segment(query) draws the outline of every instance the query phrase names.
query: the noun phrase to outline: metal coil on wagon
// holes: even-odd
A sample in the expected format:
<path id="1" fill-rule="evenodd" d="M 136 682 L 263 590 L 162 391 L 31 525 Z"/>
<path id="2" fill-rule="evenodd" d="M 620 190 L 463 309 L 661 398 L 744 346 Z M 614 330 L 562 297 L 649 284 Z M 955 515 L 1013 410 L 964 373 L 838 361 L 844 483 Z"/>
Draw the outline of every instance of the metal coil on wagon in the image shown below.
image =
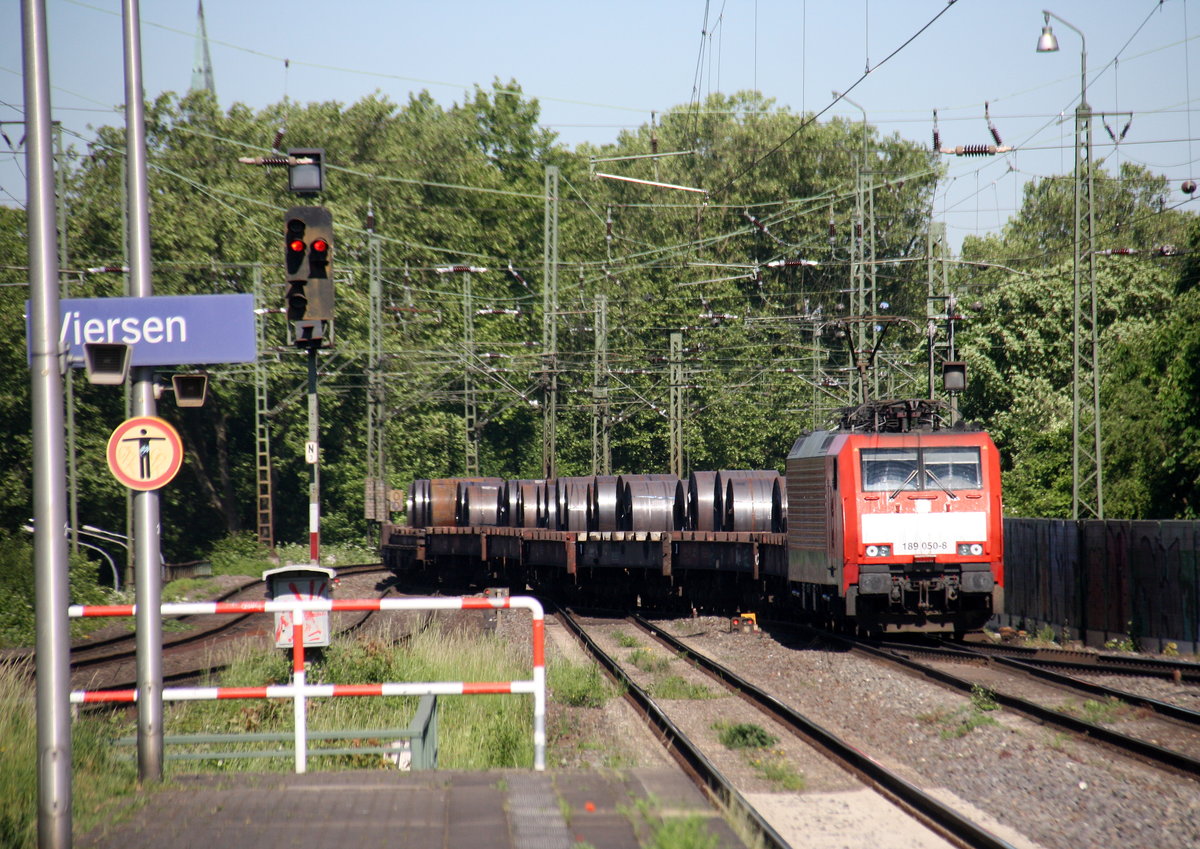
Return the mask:
<path id="1" fill-rule="evenodd" d="M 556 478 L 548 481 L 542 489 L 539 507 L 538 527 L 553 529 L 557 528 L 558 520 L 558 486 Z"/>
<path id="2" fill-rule="evenodd" d="M 646 476 L 622 476 L 622 484 L 619 520 L 620 530 L 633 531 L 670 531 L 682 529 L 683 513 L 680 481 L 672 475 L 666 480 L 648 480 Z"/>
<path id="3" fill-rule="evenodd" d="M 713 509 L 719 525 L 713 530 L 731 531 L 735 529 L 726 526 L 726 519 L 729 513 L 726 501 L 729 482 L 733 480 L 756 479 L 774 480 L 780 476 L 779 472 L 772 470 L 722 470 L 716 473 L 713 494 Z"/>
<path id="4" fill-rule="evenodd" d="M 432 479 L 428 482 L 428 497 L 426 503 L 426 510 L 423 516 L 422 527 L 441 527 L 456 525 L 457 491 L 459 479 Z"/>
<path id="5" fill-rule="evenodd" d="M 504 485 L 502 512 L 499 523 L 504 526 L 524 527 L 520 518 L 521 508 L 521 495 L 522 487 L 531 484 L 544 484 L 544 479 L 515 479 L 506 481 Z"/>
<path id="6" fill-rule="evenodd" d="M 773 483 L 772 505 L 773 517 L 773 531 L 779 533 L 787 533 L 788 500 L 787 495 L 787 478 L 781 475 Z"/>
<path id="7" fill-rule="evenodd" d="M 518 491 L 516 512 L 510 518 L 510 525 L 514 527 L 529 528 L 534 528 L 538 527 L 540 512 L 540 504 L 545 482 L 520 482 Z"/>
<path id="8" fill-rule="evenodd" d="M 470 480 L 465 479 L 459 481 L 456 500 L 456 524 L 463 527 L 492 526 L 496 525 L 500 514 L 500 503 L 503 481 L 496 479 Z"/>
<path id="9" fill-rule="evenodd" d="M 764 478 L 735 478 L 728 481 L 724 502 L 725 513 L 723 526 L 725 531 L 740 532 L 771 532 L 775 530 L 776 509 L 774 496 L 776 491 L 775 482 Z"/>
<path id="10" fill-rule="evenodd" d="M 592 478 L 559 478 L 557 487 L 558 493 L 558 529 L 564 531 L 588 531 L 587 520 Z"/>
<path id="11" fill-rule="evenodd" d="M 428 488 L 429 480 L 419 479 L 411 481 L 407 492 L 405 513 L 407 518 L 407 525 L 411 527 L 424 527 L 428 510 L 429 493 Z"/>
<path id="12" fill-rule="evenodd" d="M 618 485 L 619 477 L 611 475 L 595 476 L 590 499 L 588 526 L 589 530 L 600 531 L 614 531 L 619 529 L 618 518 L 618 504 L 619 500 Z"/>
<path id="13" fill-rule="evenodd" d="M 712 531 L 720 529 L 722 520 L 717 517 L 714 511 L 715 500 L 714 495 L 717 472 L 709 471 L 694 471 L 689 475 L 687 499 L 688 529 L 700 531 Z"/>

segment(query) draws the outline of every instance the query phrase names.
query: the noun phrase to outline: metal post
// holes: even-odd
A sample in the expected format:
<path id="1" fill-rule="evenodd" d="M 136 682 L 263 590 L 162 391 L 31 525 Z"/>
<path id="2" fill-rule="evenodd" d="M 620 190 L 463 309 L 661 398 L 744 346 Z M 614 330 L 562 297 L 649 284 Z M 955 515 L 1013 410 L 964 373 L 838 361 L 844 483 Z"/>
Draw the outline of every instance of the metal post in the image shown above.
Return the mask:
<path id="1" fill-rule="evenodd" d="M 1074 417 L 1074 475 L 1073 514 L 1077 520 L 1085 512 L 1101 520 L 1105 515 L 1103 502 L 1098 324 L 1095 267 L 1095 242 L 1091 110 L 1086 101 L 1086 50 L 1081 55 L 1081 96 L 1075 123 L 1075 174 L 1073 268 L 1074 310 Z"/>
<path id="2" fill-rule="evenodd" d="M 464 344 L 465 355 L 463 376 L 464 386 L 464 395 L 465 473 L 467 477 L 477 477 L 479 473 L 479 444 L 478 411 L 475 387 L 472 371 L 475 366 L 475 343 L 473 293 L 471 277 L 472 272 L 463 273 L 463 298 Z"/>
<path id="3" fill-rule="evenodd" d="M 61 297 L 65 299 L 70 297 L 69 275 L 61 271 L 69 265 L 65 173 L 66 165 L 62 139 L 62 126 L 55 121 L 54 130 L 55 183 L 57 200 L 56 207 L 57 213 L 56 218 Z M 66 413 L 68 520 L 71 528 L 79 528 L 78 505 L 77 466 L 74 387 L 74 371 L 68 368 L 65 374 Z M 77 538 L 72 536 L 71 540 L 72 550 L 77 553 L 79 544 Z"/>
<path id="4" fill-rule="evenodd" d="M 1101 431 L 1098 318 L 1095 266 L 1095 238 L 1091 114 L 1087 99 L 1086 39 L 1082 31 L 1066 20 L 1047 10 L 1042 10 L 1046 24 L 1038 48 L 1039 53 L 1058 51 L 1057 41 L 1049 32 L 1049 18 L 1054 18 L 1077 33 L 1081 40 L 1081 89 L 1079 103 L 1075 113 L 1075 157 L 1074 190 L 1072 381 L 1073 415 L 1072 419 L 1073 517 L 1078 520 L 1086 512 L 1096 519 L 1104 519 Z"/>
<path id="5" fill-rule="evenodd" d="M 274 549 L 273 526 L 273 504 L 271 472 L 270 419 L 266 366 L 260 355 L 254 362 L 257 507 L 256 529 L 258 542 L 270 549 Z M 255 312 L 257 345 L 260 352 L 265 348 L 266 310 L 263 292 L 262 265 L 256 263 L 253 268 L 253 291 L 256 307 Z"/>
<path id="6" fill-rule="evenodd" d="M 320 459 L 318 381 L 317 355 L 318 346 L 314 344 L 308 348 L 308 422 L 309 426 L 308 443 L 306 447 L 306 458 L 312 466 L 310 489 L 309 523 L 310 561 L 313 565 L 320 565 Z"/>
<path id="7" fill-rule="evenodd" d="M 559 227 L 558 213 L 559 203 L 559 167 L 547 165 L 545 175 L 544 248 L 543 271 L 543 385 L 544 389 L 543 412 L 543 477 L 549 479 L 557 476 L 556 461 L 557 394 L 557 354 L 558 266 Z"/>
<path id="8" fill-rule="evenodd" d="M 367 424 L 367 465 L 365 493 L 365 518 L 382 523 L 388 521 L 386 450 L 386 388 L 382 375 L 383 353 L 383 314 L 381 242 L 376 233 L 374 212 L 369 204 L 367 222 L 368 246 L 369 320 L 369 340 Z"/>
<path id="9" fill-rule="evenodd" d="M 867 196 L 870 191 L 868 183 L 868 127 L 866 110 L 862 105 L 834 90 L 832 95 L 859 109 L 863 113 L 861 160 L 856 172 L 856 199 L 852 238 L 852 253 L 851 260 L 853 283 L 852 300 L 856 326 L 852 336 L 855 359 L 851 364 L 851 404 L 866 402 L 869 395 L 866 372 L 868 352 L 866 318 L 868 306 L 867 301 L 867 268 L 869 262 L 870 268 L 871 313 L 874 313 L 874 286 L 875 282 L 874 259 L 874 239 L 872 231 L 869 260 L 867 256 L 866 228 L 873 230 L 873 199 L 868 222 Z"/>
<path id="10" fill-rule="evenodd" d="M 593 444 L 592 471 L 593 475 L 611 475 L 611 461 L 609 407 L 609 391 L 607 383 L 608 366 L 607 349 L 607 296 L 599 293 L 595 298 L 595 325 L 594 334 L 595 342 L 593 388 Z"/>
<path id="11" fill-rule="evenodd" d="M 677 478 L 683 478 L 683 399 L 682 334 L 673 331 L 670 335 L 670 350 L 669 355 L 670 371 L 669 410 L 670 432 L 671 471 Z"/>
<path id="12" fill-rule="evenodd" d="M 58 274 L 51 132 L 51 109 L 47 27 L 44 0 L 21 1 L 24 89 L 27 142 L 26 154 L 28 242 L 31 306 L 31 393 L 32 409 L 36 647 L 36 683 L 38 814 L 38 842 L 40 849 L 70 849 L 72 836 L 71 742 L 68 606 L 69 600 L 67 541 L 62 529 L 66 526 L 63 391 L 58 345 Z"/>
<path id="13" fill-rule="evenodd" d="M 163 728 L 161 634 L 161 592 L 160 505 L 158 491 L 137 491 L 133 496 L 137 614 L 136 623 L 138 697 L 138 752 L 139 776 L 142 781 L 161 781 L 163 766 Z M 140 28 L 139 0 L 123 0 L 123 21 L 125 72 L 126 148 L 128 163 L 130 266 L 132 294 L 136 297 L 150 297 L 153 293 L 149 217 L 149 203 Z M 154 369 L 140 365 L 132 370 L 134 416 L 155 416 Z"/>

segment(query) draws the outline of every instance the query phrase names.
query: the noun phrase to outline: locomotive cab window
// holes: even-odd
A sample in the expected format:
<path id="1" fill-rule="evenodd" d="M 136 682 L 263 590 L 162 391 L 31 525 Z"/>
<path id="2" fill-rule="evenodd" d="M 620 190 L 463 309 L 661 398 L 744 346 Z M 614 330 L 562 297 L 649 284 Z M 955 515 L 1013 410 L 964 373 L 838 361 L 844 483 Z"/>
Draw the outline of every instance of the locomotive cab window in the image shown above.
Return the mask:
<path id="1" fill-rule="evenodd" d="M 981 487 L 981 465 L 979 448 L 972 446 L 943 446 L 922 448 L 864 448 L 861 452 L 861 465 L 863 490 L 869 492 L 886 492 L 977 489 Z"/>
<path id="2" fill-rule="evenodd" d="M 950 490 L 981 489 L 980 453 L 978 447 L 946 447 L 926 448 L 922 450 L 922 456 L 927 489 L 943 487 Z"/>
<path id="3" fill-rule="evenodd" d="M 861 450 L 863 491 L 877 491 L 916 490 L 920 488 L 918 481 L 918 450 L 914 448 L 878 448 Z"/>

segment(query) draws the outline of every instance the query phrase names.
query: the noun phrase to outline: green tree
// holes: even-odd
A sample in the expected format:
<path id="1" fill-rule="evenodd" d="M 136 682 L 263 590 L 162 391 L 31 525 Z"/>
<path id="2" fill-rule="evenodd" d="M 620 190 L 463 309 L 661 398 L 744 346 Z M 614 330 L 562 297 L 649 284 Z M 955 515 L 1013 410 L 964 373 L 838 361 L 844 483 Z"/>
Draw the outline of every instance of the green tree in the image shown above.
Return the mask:
<path id="1" fill-rule="evenodd" d="M 1066 517 L 1071 511 L 1072 351 L 1073 301 L 1071 249 L 1073 189 L 1070 181 L 1055 179 L 1028 185 L 1022 209 L 999 236 L 965 241 L 963 259 L 981 264 L 961 273 L 957 284 L 977 306 L 959 337 L 960 350 L 971 365 L 971 383 L 963 405 L 965 414 L 986 423 L 1005 457 L 1007 510 L 1016 515 Z M 1181 268 L 1178 256 L 1163 256 L 1158 247 L 1185 244 L 1190 216 L 1164 209 L 1166 182 L 1137 166 L 1125 164 L 1118 179 L 1096 175 L 1097 243 L 1096 272 L 1100 350 L 1102 445 L 1105 456 L 1106 514 L 1116 517 L 1149 515 L 1145 460 L 1129 463 L 1127 439 L 1152 417 L 1154 386 L 1146 382 L 1155 365 L 1135 352 L 1156 350 L 1165 334 L 1179 334 L 1163 321 L 1173 309 Z M 1135 248 L 1132 254 L 1110 253 L 1115 248 Z"/>

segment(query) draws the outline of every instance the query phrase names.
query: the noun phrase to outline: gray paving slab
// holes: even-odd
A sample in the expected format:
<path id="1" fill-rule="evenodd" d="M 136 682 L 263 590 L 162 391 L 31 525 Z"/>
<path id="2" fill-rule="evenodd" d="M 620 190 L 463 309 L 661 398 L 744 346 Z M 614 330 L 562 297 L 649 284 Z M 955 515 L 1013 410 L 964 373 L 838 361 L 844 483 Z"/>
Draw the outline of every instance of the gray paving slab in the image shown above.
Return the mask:
<path id="1" fill-rule="evenodd" d="M 147 791 L 138 808 L 116 822 L 75 838 L 74 845 L 86 849 L 353 849 L 361 847 L 472 849 L 491 847 L 522 849 L 568 849 L 584 841 L 596 849 L 637 849 L 639 843 L 631 815 L 636 799 L 654 793 L 655 804 L 665 804 L 674 813 L 694 810 L 720 838 L 720 847 L 741 845 L 727 840 L 731 833 L 698 793 L 681 774 L 672 780 L 669 770 L 614 772 L 451 771 L 407 772 L 375 770 L 298 775 L 237 773 L 178 777 L 164 786 Z"/>

